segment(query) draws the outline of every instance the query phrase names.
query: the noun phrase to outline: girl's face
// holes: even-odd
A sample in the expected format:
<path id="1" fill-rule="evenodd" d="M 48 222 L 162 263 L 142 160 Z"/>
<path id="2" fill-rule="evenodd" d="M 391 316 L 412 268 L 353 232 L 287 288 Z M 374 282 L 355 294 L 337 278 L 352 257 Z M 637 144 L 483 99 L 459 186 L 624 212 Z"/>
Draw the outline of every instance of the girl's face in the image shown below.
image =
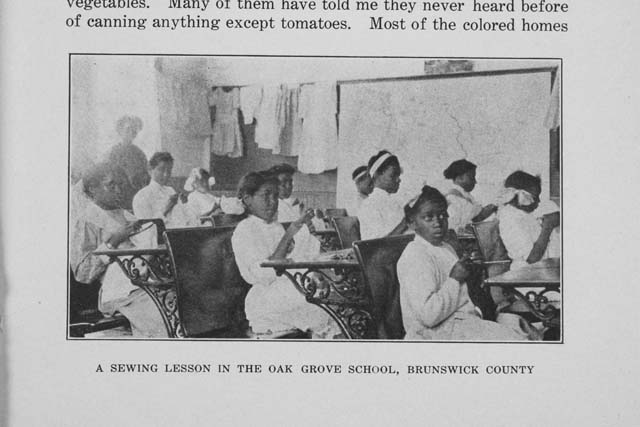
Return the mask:
<path id="1" fill-rule="evenodd" d="M 173 162 L 161 161 L 152 169 L 150 171 L 151 178 L 156 182 L 161 185 L 167 185 L 171 176 L 172 172 Z"/>
<path id="2" fill-rule="evenodd" d="M 417 234 L 435 246 L 441 245 L 448 231 L 448 220 L 447 205 L 442 203 L 430 201 L 426 201 L 420 205 L 415 215 L 411 220 L 409 224 L 410 228 Z"/>
<path id="3" fill-rule="evenodd" d="M 284 173 L 278 174 L 279 188 L 278 186 L 279 194 L 280 199 L 286 199 L 290 197 L 292 193 L 293 187 L 293 182 L 292 175 Z"/>
<path id="4" fill-rule="evenodd" d="M 476 179 L 476 170 L 472 169 L 459 176 L 455 178 L 454 182 L 464 189 L 465 191 L 470 192 L 474 189 L 477 182 Z"/>
<path id="5" fill-rule="evenodd" d="M 106 210 L 111 210 L 121 208 L 123 204 L 126 185 L 126 177 L 122 174 L 112 172 L 107 174 L 96 188 L 93 188 L 89 191 L 93 200 L 97 205 Z"/>
<path id="6" fill-rule="evenodd" d="M 276 218 L 278 210 L 278 186 L 274 183 L 266 183 L 259 188 L 253 195 L 246 195 L 243 197 L 243 201 L 249 213 L 262 219 L 269 223 L 273 222 Z"/>
<path id="7" fill-rule="evenodd" d="M 392 194 L 397 192 L 401 181 L 400 176 L 402 172 L 398 167 L 394 165 L 386 168 L 381 174 L 377 175 L 374 179 L 374 185 L 379 188 L 387 192 Z"/>

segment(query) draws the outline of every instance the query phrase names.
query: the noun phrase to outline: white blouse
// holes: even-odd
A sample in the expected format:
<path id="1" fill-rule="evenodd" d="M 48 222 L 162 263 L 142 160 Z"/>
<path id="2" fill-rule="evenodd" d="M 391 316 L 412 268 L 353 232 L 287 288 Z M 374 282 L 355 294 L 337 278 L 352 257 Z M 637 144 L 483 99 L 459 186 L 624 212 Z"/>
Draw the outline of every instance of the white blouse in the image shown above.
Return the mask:
<path id="1" fill-rule="evenodd" d="M 509 256 L 513 261 L 511 265 L 511 269 L 522 267 L 528 263 L 526 261 L 531 251 L 541 232 L 541 225 L 539 220 L 534 213 L 527 213 L 511 205 L 504 205 L 498 210 L 499 228 L 501 238 L 507 250 Z M 550 240 L 544 257 L 557 257 L 560 255 L 559 250 L 559 233 L 555 229 L 551 234 Z"/>
<path id="2" fill-rule="evenodd" d="M 259 265 L 272 255 L 285 233 L 284 227 L 277 222 L 268 223 L 258 217 L 251 215 L 237 225 L 231 240 L 236 262 L 243 279 L 252 286 L 245 300 L 245 310 L 254 332 L 269 330 L 283 330 L 293 326 L 305 330 L 316 322 L 315 317 L 308 314 L 317 308 L 306 302 L 305 298 L 294 287 L 287 277 L 282 276 L 278 277 L 272 268 L 264 268 Z M 286 257 L 293 259 L 308 259 L 318 254 L 320 249 L 320 242 L 311 235 L 307 227 L 303 227 L 294 237 L 294 248 Z"/>
<path id="3" fill-rule="evenodd" d="M 471 223 L 473 218 L 481 212 L 483 206 L 475 200 L 471 194 L 455 183 L 453 187 L 445 196 L 448 202 L 449 228 L 457 231 L 465 228 L 466 225 Z"/>
<path id="4" fill-rule="evenodd" d="M 400 287 L 400 299 L 403 322 L 406 333 L 405 339 L 452 339 L 449 322 L 457 316 L 478 318 L 475 308 L 468 295 L 466 284 L 461 284 L 456 280 L 449 277 L 452 267 L 459 261 L 451 245 L 444 243 L 440 246 L 433 245 L 417 234 L 415 239 L 407 245 L 397 264 L 397 270 Z"/>
<path id="5" fill-rule="evenodd" d="M 404 216 L 404 208 L 398 201 L 396 197 L 379 188 L 374 188 L 373 192 L 365 199 L 362 202 L 358 211 L 358 216 L 360 223 L 361 239 L 371 239 L 383 237 L 389 234 L 400 222 Z"/>

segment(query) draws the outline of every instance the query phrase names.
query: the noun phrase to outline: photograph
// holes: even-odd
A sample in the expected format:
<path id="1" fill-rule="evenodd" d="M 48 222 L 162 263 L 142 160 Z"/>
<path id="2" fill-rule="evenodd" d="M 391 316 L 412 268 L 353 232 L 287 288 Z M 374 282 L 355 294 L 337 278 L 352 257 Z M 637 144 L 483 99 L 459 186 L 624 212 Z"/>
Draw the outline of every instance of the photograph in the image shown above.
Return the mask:
<path id="1" fill-rule="evenodd" d="M 447 342 L 563 344 L 564 338 L 562 276 L 562 58 L 465 57 L 165 55 L 69 53 L 68 250 L 67 317 L 66 340 L 112 340 L 334 341 Z"/>

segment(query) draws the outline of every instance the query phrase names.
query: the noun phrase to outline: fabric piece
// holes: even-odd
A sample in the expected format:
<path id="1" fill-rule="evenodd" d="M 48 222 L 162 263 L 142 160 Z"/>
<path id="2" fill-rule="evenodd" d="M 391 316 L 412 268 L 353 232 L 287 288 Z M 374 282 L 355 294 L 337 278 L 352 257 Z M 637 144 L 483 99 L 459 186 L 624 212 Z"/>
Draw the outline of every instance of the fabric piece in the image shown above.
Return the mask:
<path id="1" fill-rule="evenodd" d="M 270 331 L 281 331 L 293 328 L 304 330 L 323 331 L 333 322 L 327 314 L 317 306 L 307 303 L 303 295 L 298 292 L 290 281 L 284 276 L 278 277 L 273 269 L 260 267 L 260 263 L 271 256 L 285 233 L 283 226 L 277 222 L 268 223 L 257 217 L 251 215 L 238 224 L 232 236 L 232 244 L 237 265 L 244 280 L 252 285 L 245 301 L 245 312 L 252 328 L 256 333 L 266 333 Z M 318 241 L 314 244 L 309 235 L 298 233 L 295 238 L 295 247 L 290 256 L 296 258 L 311 257 L 318 254 L 320 246 Z"/>
<path id="2" fill-rule="evenodd" d="M 287 102 L 283 103 L 283 114 L 282 126 L 280 137 L 280 145 L 274 149 L 273 153 L 288 156 L 297 156 L 299 152 L 300 141 L 302 137 L 302 119 L 299 114 L 299 109 L 300 87 L 298 86 L 292 88 L 288 88 L 282 95 L 287 98 Z"/>
<path id="3" fill-rule="evenodd" d="M 250 125 L 257 118 L 262 98 L 262 87 L 255 85 L 253 86 L 247 86 L 240 88 L 240 106 L 243 116 L 244 125 Z"/>
<path id="4" fill-rule="evenodd" d="M 379 188 L 374 188 L 373 192 L 365 199 L 361 203 L 358 215 L 362 239 L 370 239 L 383 237 L 389 234 L 400 222 L 404 216 L 404 211 L 403 207 L 394 196 Z"/>
<path id="5" fill-rule="evenodd" d="M 210 93 L 209 100 L 209 106 L 215 109 L 212 132 L 211 147 L 213 153 L 217 155 L 225 155 L 233 158 L 242 156 L 243 152 L 243 142 L 239 124 L 238 113 L 240 106 L 240 92 L 238 88 L 234 88 L 227 92 L 221 88 L 217 88 Z"/>
<path id="6" fill-rule="evenodd" d="M 279 199 L 278 204 L 278 214 L 277 218 L 278 222 L 282 223 L 287 222 L 291 222 L 299 219 L 302 214 L 302 204 L 295 198 L 291 197 L 286 199 Z"/>
<path id="7" fill-rule="evenodd" d="M 281 89 L 279 85 L 272 85 L 263 87 L 263 94 L 257 119 L 257 123 L 255 131 L 255 141 L 260 148 L 273 150 L 279 143 L 279 140 L 281 128 L 278 116 L 278 104 L 281 94 Z"/>
<path id="8" fill-rule="evenodd" d="M 434 246 L 417 234 L 415 239 L 407 245 L 397 264 L 397 269 L 400 286 L 400 299 L 403 322 L 406 333 L 405 339 L 412 340 L 523 340 L 527 337 L 520 331 L 481 319 L 469 297 L 466 284 L 461 284 L 456 280 L 449 277 L 452 267 L 457 263 L 458 259 L 452 247 L 445 243 L 440 246 Z"/>
<path id="9" fill-rule="evenodd" d="M 448 202 L 449 228 L 458 231 L 464 230 L 466 225 L 471 223 L 473 218 L 479 214 L 482 210 L 482 205 L 477 202 L 470 193 L 466 191 L 461 187 L 454 184 L 453 188 L 445 196 Z"/>
<path id="10" fill-rule="evenodd" d="M 298 164 L 298 170 L 303 173 L 310 173 L 317 174 L 337 167 L 337 125 L 336 121 L 337 105 L 337 91 L 335 83 L 324 82 L 302 86 L 299 101 L 299 116 L 303 119 L 300 140 Z"/>

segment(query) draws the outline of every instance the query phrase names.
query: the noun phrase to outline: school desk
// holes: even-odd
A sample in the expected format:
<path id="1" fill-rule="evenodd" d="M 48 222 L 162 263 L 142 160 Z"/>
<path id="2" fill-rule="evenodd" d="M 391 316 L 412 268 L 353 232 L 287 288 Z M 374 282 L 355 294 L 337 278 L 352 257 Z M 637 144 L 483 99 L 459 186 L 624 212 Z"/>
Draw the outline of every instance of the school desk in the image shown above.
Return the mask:
<path id="1" fill-rule="evenodd" d="M 338 251 L 324 252 L 311 259 L 294 261 L 289 259 L 263 261 L 260 266 L 267 268 L 273 268 L 278 276 L 283 275 L 287 277 L 295 288 L 306 298 L 307 302 L 319 306 L 334 319 L 347 339 L 354 339 L 363 338 L 373 323 L 371 315 L 367 308 L 367 300 L 363 286 L 361 269 L 352 249 Z M 322 281 L 325 286 L 318 286 L 318 281 Z"/>
<path id="2" fill-rule="evenodd" d="M 165 245 L 160 245 L 156 248 L 142 249 L 137 248 L 129 249 L 109 249 L 94 251 L 93 255 L 105 255 L 118 264 L 125 275 L 130 279 L 131 283 L 145 291 L 155 303 L 163 319 L 169 337 L 182 337 L 182 332 L 176 299 L 167 297 L 176 293 L 167 293 L 174 285 L 174 276 L 172 271 L 170 255 Z"/>
<path id="3" fill-rule="evenodd" d="M 498 287 L 507 295 L 515 298 L 523 303 L 531 313 L 544 322 L 557 326 L 559 321 L 559 309 L 553 306 L 545 295 L 550 292 L 559 292 L 561 283 L 561 264 L 559 258 L 547 258 L 533 264 L 509 271 L 485 280 L 485 286 Z"/>

